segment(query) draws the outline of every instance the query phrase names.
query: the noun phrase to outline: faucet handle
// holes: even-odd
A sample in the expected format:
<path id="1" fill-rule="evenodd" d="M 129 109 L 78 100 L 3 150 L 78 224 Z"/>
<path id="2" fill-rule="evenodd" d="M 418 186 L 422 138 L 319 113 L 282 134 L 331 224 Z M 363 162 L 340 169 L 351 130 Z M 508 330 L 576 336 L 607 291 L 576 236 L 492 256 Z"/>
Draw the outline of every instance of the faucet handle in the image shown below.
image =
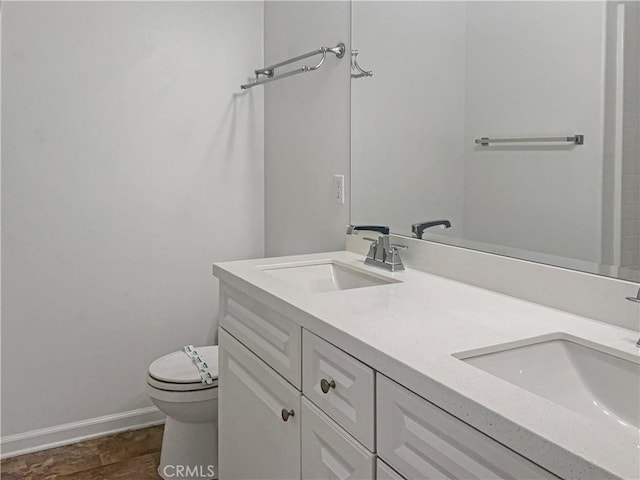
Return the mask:
<path id="1" fill-rule="evenodd" d="M 375 258 L 378 246 L 378 239 L 374 239 L 369 237 L 362 237 L 363 239 L 371 242 L 368 253 L 367 254 L 367 258 L 372 260 Z"/>
<path id="2" fill-rule="evenodd" d="M 392 272 L 404 270 L 405 268 L 401 259 L 399 249 L 408 249 L 408 247 L 404 245 L 395 244 L 391 244 L 389 248 L 388 254 L 385 259 L 385 263 L 391 266 L 391 270 Z"/>

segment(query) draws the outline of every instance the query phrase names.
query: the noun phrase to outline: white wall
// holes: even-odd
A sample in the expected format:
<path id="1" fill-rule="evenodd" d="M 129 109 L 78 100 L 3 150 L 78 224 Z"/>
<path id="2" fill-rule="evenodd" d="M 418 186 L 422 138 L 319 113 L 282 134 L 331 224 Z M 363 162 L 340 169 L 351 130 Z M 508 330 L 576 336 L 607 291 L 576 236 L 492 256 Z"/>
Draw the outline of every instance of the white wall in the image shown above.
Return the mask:
<path id="1" fill-rule="evenodd" d="M 465 140 L 466 154 L 464 193 L 465 238 L 472 240 L 595 262 L 600 260 L 603 138 L 604 48 L 605 4 L 601 2 L 469 2 L 467 9 L 467 71 Z M 585 134 L 585 145 L 576 147 L 548 146 L 527 147 L 521 146 L 486 148 L 474 146 L 474 139 L 485 136 L 506 137 L 571 135 L 575 133 Z"/>
<path id="2" fill-rule="evenodd" d="M 622 154 L 622 176 L 621 186 L 622 190 L 621 207 L 621 266 L 632 269 L 640 270 L 640 2 L 634 1 L 625 1 L 625 8 L 624 69 L 624 84 Z"/>
<path id="3" fill-rule="evenodd" d="M 411 234 L 410 224 L 424 220 L 450 219 L 453 228 L 438 233 L 461 237 L 463 233 L 463 203 L 464 147 L 463 143 L 465 62 L 465 2 L 353 2 L 353 48 L 358 50 L 358 61 L 363 68 L 373 70 L 373 76 L 352 80 L 352 220 L 354 224 L 389 224 L 395 233 Z"/>
<path id="4" fill-rule="evenodd" d="M 217 286 L 210 271 L 212 262 L 263 255 L 263 104 L 261 91 L 235 96 L 241 82 L 263 59 L 263 6 L 261 2 L 3 2 L 2 27 L 2 429 L 3 438 L 29 431 L 151 406 L 145 391 L 145 372 L 152 359 L 190 343 L 203 344 L 214 341 L 217 318 Z"/>
<path id="5" fill-rule="evenodd" d="M 316 71 L 291 77 L 252 89 L 252 94 L 261 89 L 265 92 L 265 241 L 267 256 L 337 250 L 343 249 L 345 227 L 349 220 L 350 110 L 350 67 L 349 58 L 350 2 L 305 1 L 285 2 L 267 1 L 265 5 L 265 64 L 275 63 L 313 50 L 321 46 L 334 46 L 340 41 L 347 45 L 347 54 L 340 60 L 330 53 L 323 67 Z M 346 199 L 344 205 L 333 202 L 332 190 L 334 174 L 345 175 Z M 305 64 L 311 65 L 319 59 L 315 57 L 298 64 L 281 68 L 280 74 Z"/>

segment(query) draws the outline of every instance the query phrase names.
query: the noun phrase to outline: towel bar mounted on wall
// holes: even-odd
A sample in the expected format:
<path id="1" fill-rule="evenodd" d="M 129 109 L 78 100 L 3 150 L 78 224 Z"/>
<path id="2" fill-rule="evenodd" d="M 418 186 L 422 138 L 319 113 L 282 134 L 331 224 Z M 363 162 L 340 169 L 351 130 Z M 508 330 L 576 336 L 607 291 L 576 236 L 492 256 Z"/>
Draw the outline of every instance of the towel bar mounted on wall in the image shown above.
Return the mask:
<path id="1" fill-rule="evenodd" d="M 518 143 L 537 143 L 541 142 L 548 143 L 553 143 L 557 142 L 570 143 L 577 145 L 584 145 L 584 135 L 580 134 L 576 134 L 572 136 L 544 137 L 532 137 L 510 138 L 492 138 L 486 137 L 475 139 L 475 144 L 483 146 L 490 146 L 491 144 Z"/>
<path id="2" fill-rule="evenodd" d="M 242 89 L 247 89 L 291 76 L 316 70 L 324 64 L 327 52 L 335 54 L 337 58 L 343 58 L 345 51 L 345 47 L 344 43 L 339 43 L 334 47 L 321 47 L 316 50 L 297 56 L 275 64 L 255 70 L 256 78 L 254 82 L 240 85 Z M 319 54 L 323 55 L 321 59 L 315 66 L 305 66 L 279 75 L 275 75 L 275 69 Z M 260 80 L 260 75 L 267 77 Z"/>

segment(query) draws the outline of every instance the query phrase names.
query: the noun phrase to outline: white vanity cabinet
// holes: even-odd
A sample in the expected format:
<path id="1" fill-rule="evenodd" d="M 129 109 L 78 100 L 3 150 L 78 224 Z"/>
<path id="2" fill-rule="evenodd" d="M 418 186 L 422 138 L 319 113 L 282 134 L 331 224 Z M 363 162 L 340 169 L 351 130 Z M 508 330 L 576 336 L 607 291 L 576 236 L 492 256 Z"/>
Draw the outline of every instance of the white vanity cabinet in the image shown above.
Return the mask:
<path id="1" fill-rule="evenodd" d="M 225 480 L 270 479 L 286 480 L 290 479 L 359 480 L 375 478 L 374 429 L 374 370 L 309 332 L 304 332 L 304 361 L 301 354 L 303 340 L 301 327 L 272 308 L 223 283 L 221 287 L 221 323 L 219 349 L 219 476 Z M 304 397 L 299 389 L 304 383 L 306 392 L 317 404 Z"/>
<path id="2" fill-rule="evenodd" d="M 271 307 L 226 284 L 221 282 L 221 320 L 219 357 L 219 477 L 225 480 L 294 479 L 352 480 L 397 479 L 557 479 L 557 477 L 383 375 L 280 313 L 287 309 L 269 300 Z"/>

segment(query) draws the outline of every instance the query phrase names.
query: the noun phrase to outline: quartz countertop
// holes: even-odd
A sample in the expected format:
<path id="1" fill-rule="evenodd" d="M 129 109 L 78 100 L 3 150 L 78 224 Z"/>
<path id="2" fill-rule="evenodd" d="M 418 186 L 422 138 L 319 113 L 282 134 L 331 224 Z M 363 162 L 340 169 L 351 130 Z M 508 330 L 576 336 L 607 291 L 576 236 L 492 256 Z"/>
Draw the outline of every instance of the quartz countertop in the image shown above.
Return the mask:
<path id="1" fill-rule="evenodd" d="M 640 432 L 631 426 L 627 432 L 590 419 L 481 370 L 452 356 L 461 352 L 553 334 L 575 336 L 638 362 L 640 352 L 635 346 L 638 336 L 637 332 L 543 306 L 412 269 L 392 273 L 362 264 L 364 256 L 345 251 L 228 262 L 214 264 L 214 275 L 224 282 L 275 308 L 286 304 L 289 318 L 455 416 L 562 478 L 598 479 L 609 478 L 640 479 Z M 268 265 L 297 264 L 323 260 L 334 260 L 401 281 L 378 286 L 311 294 L 261 270 Z"/>

